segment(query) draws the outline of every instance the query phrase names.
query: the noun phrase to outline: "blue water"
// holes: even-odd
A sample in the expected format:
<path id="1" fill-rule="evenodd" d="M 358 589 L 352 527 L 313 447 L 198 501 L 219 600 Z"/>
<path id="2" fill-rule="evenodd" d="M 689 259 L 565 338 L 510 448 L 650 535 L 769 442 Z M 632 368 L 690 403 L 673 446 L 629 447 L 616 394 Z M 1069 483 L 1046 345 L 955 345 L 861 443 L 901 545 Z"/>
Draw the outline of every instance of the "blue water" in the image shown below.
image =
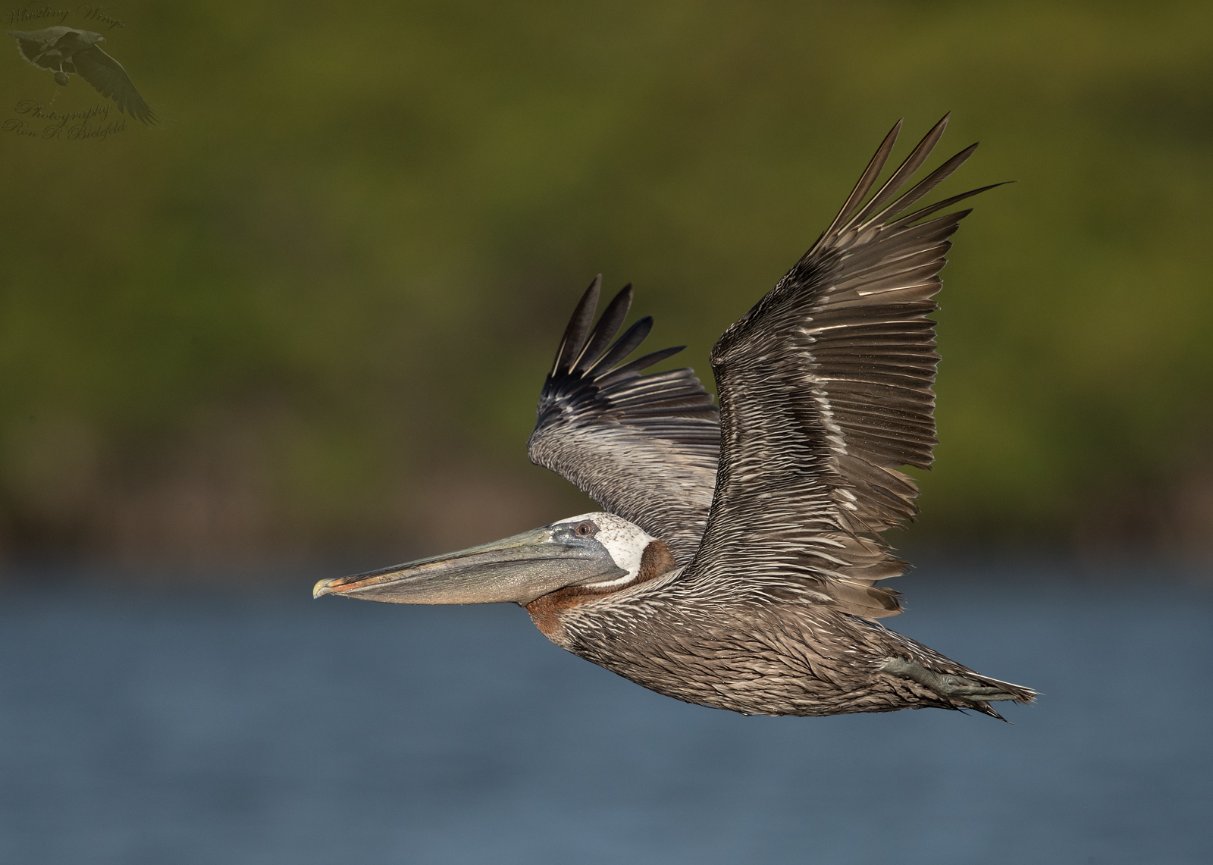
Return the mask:
<path id="1" fill-rule="evenodd" d="M 905 579 L 911 608 L 895 625 L 986 673 L 1033 685 L 1045 694 L 1035 707 L 1008 707 L 1009 724 L 940 710 L 820 719 L 745 718 L 661 698 L 548 645 L 516 607 L 410 608 L 309 599 L 310 573 L 291 591 L 157 592 L 68 586 L 41 590 L 10 580 L 0 599 L 0 862 L 5 863 L 484 863 L 949 863 L 1209 863 L 1213 854 L 1213 591 L 1159 577 L 1079 586 L 1043 569 L 1009 570 L 979 582 L 924 569 Z"/>

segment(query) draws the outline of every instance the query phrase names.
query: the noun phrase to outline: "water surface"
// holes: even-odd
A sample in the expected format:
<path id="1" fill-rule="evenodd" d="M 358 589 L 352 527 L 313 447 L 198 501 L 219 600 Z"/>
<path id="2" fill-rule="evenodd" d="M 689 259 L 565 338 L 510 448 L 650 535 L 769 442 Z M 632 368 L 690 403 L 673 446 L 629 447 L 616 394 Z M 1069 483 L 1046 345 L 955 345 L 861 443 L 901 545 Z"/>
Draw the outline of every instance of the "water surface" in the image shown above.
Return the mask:
<path id="1" fill-rule="evenodd" d="M 744 718 L 659 697 L 548 645 L 517 607 L 411 608 L 308 598 L 307 578 L 293 591 L 163 593 L 73 586 L 38 591 L 8 583 L 0 611 L 0 863 L 36 863 L 333 863 L 337 862 L 656 863 L 820 862 L 825 863 L 1207 863 L 1213 860 L 1213 697 L 1213 593 L 1159 575 L 1157 580 L 1078 586 L 1045 568 L 1013 569 L 980 583 L 936 570 L 905 579 L 910 609 L 895 622 L 898 628 L 989 674 L 1035 686 L 1045 695 L 1035 707 L 1008 707 L 1011 724 L 939 710 L 819 719 Z"/>

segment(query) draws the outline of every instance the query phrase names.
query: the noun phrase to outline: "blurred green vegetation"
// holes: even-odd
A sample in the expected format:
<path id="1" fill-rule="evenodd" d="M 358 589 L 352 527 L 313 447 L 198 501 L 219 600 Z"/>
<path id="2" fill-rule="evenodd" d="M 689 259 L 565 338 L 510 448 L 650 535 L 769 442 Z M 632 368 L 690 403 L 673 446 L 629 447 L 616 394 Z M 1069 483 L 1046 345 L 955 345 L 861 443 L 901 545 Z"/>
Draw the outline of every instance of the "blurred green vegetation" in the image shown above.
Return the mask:
<path id="1" fill-rule="evenodd" d="M 367 563 L 513 530 L 586 507 L 570 488 L 525 461 L 535 395 L 572 303 L 593 273 L 637 285 L 638 313 L 657 317 L 654 344 L 688 344 L 684 357 L 707 381 L 712 340 L 763 293 L 827 223 L 883 133 L 900 116 L 912 140 L 947 110 L 954 116 L 941 151 L 984 142 L 949 190 L 1004 179 L 1019 181 L 982 197 L 956 239 L 941 301 L 938 464 L 924 486 L 921 538 L 1096 549 L 1132 544 L 1207 553 L 1213 545 L 1213 301 L 1209 203 L 1213 159 L 1213 12 L 1190 3 L 977 4 L 841 3 L 404 3 L 389 7 L 217 2 L 202 4 L 125 3 L 105 8 L 124 23 L 106 41 L 164 122 L 91 141 L 43 140 L 2 133 L 4 283 L 0 289 L 0 558 L 50 555 L 208 563 L 361 550 Z M 70 112 L 101 103 L 83 81 L 61 88 L 10 50 L 0 80 L 0 120 L 27 98 Z"/>

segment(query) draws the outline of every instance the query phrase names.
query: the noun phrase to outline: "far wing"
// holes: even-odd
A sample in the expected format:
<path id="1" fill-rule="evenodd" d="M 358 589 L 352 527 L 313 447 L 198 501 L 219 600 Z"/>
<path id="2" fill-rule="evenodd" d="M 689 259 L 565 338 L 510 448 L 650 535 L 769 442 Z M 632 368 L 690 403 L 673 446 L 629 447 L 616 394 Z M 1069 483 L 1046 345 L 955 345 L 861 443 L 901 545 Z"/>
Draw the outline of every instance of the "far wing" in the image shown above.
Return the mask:
<path id="1" fill-rule="evenodd" d="M 154 124 L 157 120 L 155 114 L 136 89 L 133 83 L 120 63 L 97 46 L 94 45 L 73 54 L 71 58 L 79 74 L 103 95 L 113 100 L 121 111 L 147 124 Z"/>
<path id="2" fill-rule="evenodd" d="M 691 369 L 680 369 L 644 375 L 641 371 L 682 350 L 664 349 L 626 363 L 626 358 L 642 343 L 652 326 L 652 318 L 641 318 L 615 340 L 631 305 L 632 289 L 628 285 L 608 304 L 596 325 L 592 325 L 601 287 L 601 276 L 592 282 L 573 313 L 539 399 L 537 423 L 528 443 L 532 462 L 556 471 L 599 503 L 606 510 L 628 519 L 669 544 L 679 565 L 687 564 L 699 544 L 712 498 L 720 439 L 717 409 Z"/>
<path id="3" fill-rule="evenodd" d="M 44 46 L 39 43 L 21 37 L 16 34 L 13 34 L 17 40 L 19 51 L 26 60 L 35 65 L 40 65 L 36 62 L 43 51 Z"/>
<path id="4" fill-rule="evenodd" d="M 938 359 L 932 314 L 950 237 L 968 210 L 942 212 L 982 188 L 915 209 L 917 202 L 966 160 L 976 145 L 961 151 L 915 184 L 908 185 L 944 131 L 946 117 L 933 128 L 882 186 L 872 192 L 896 140 L 899 124 L 886 137 L 831 226 L 766 296 L 720 338 L 711 355 L 721 400 L 722 442 L 720 477 L 702 547 L 683 578 L 767 593 L 794 593 L 871 618 L 900 612 L 896 592 L 873 586 L 876 581 L 901 574 L 905 566 L 891 555 L 879 532 L 910 520 L 916 512 L 917 486 L 898 466 L 930 467 L 935 439 L 933 386 Z"/>
<path id="5" fill-rule="evenodd" d="M 45 38 L 39 38 L 43 32 L 8 31 L 8 33 L 16 39 L 20 53 L 30 63 L 40 68 L 47 69 L 53 69 L 58 68 L 62 61 L 62 56 L 57 53 L 53 61 L 43 59 L 43 55 L 50 49 L 50 41 Z"/>

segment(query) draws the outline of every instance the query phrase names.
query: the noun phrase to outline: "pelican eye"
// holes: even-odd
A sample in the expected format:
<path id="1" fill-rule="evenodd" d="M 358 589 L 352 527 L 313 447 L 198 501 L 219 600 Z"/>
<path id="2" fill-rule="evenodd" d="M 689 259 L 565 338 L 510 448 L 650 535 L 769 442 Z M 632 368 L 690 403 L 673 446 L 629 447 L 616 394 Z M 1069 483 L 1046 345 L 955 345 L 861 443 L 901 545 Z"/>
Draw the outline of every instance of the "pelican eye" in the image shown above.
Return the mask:
<path id="1" fill-rule="evenodd" d="M 576 535 L 583 537 L 592 537 L 597 533 L 598 527 L 592 520 L 583 520 L 575 525 L 573 529 Z"/>

